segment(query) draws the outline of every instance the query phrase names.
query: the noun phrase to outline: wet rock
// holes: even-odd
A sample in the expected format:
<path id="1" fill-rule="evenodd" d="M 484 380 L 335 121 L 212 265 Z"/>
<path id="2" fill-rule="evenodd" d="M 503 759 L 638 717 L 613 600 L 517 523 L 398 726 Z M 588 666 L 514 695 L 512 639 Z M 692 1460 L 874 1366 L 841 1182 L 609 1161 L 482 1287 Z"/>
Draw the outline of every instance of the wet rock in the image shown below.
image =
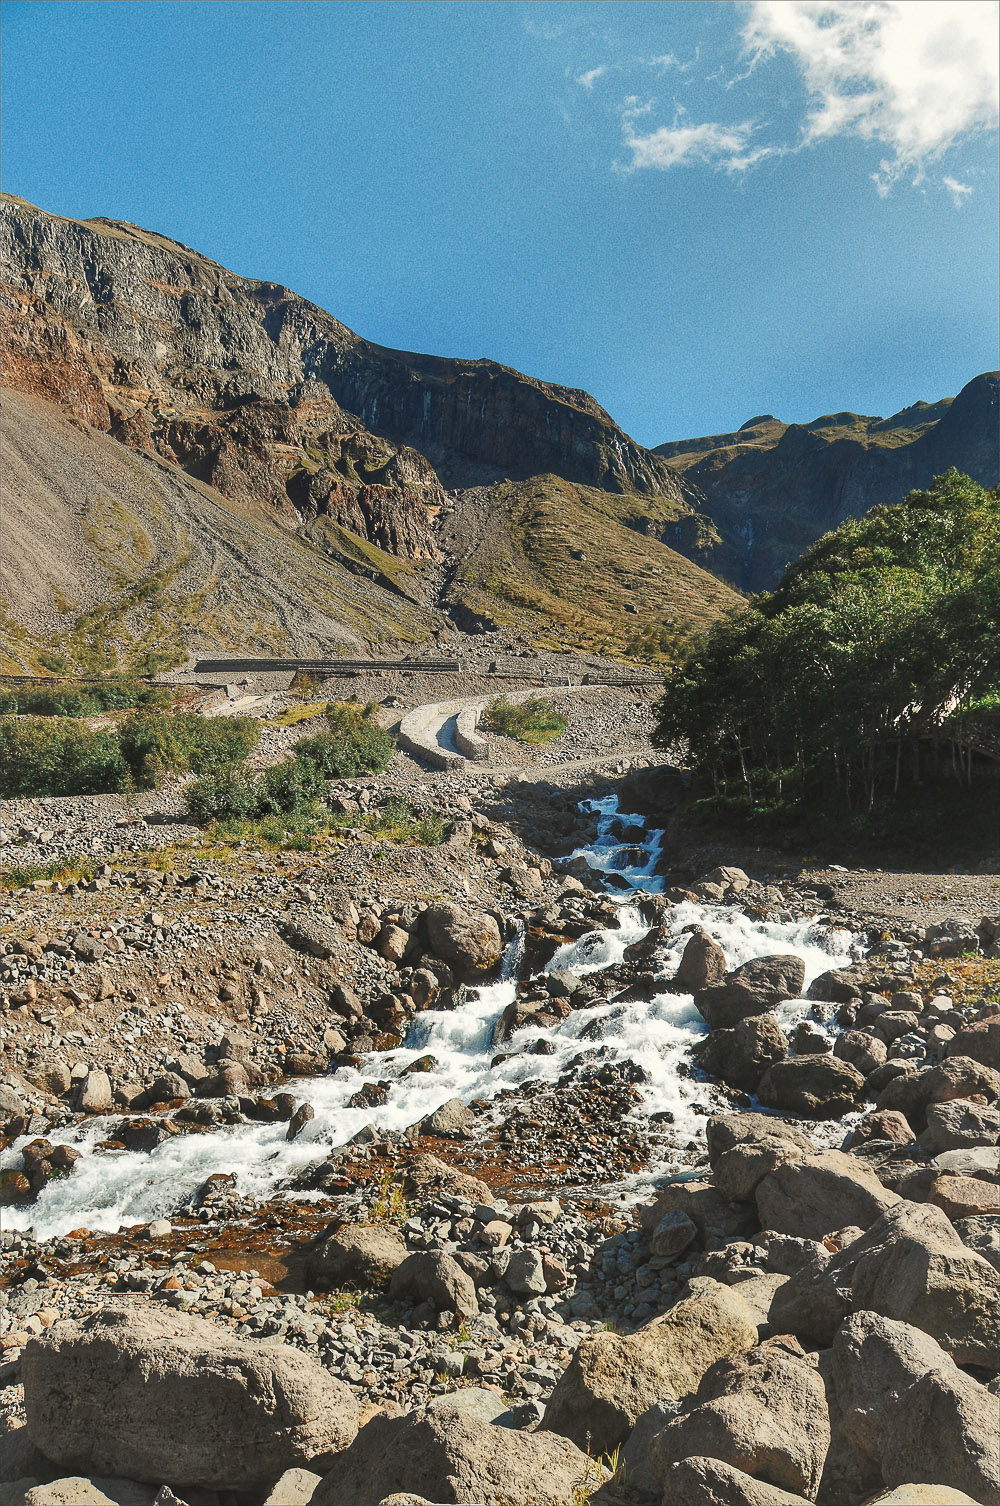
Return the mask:
<path id="1" fill-rule="evenodd" d="M 307 1102 L 302 1102 L 292 1115 L 288 1123 L 286 1134 L 286 1141 L 292 1141 L 297 1137 L 309 1122 L 315 1118 L 315 1111 L 312 1105 Z"/>
<path id="2" fill-rule="evenodd" d="M 996 1418 L 996 1397 L 964 1373 L 935 1341 L 917 1328 L 866 1311 L 847 1318 L 833 1343 L 832 1367 L 834 1384 L 846 1431 L 856 1448 L 875 1462 L 889 1488 L 915 1481 L 942 1484 L 967 1493 L 984 1506 L 1000 1506 L 1000 1451 Z"/>
<path id="3" fill-rule="evenodd" d="M 761 1015 L 743 1020 L 732 1029 L 712 1030 L 708 1036 L 692 1050 L 692 1055 L 702 1070 L 736 1088 L 753 1093 L 766 1069 L 788 1055 L 788 1041 L 772 1015 Z"/>
<path id="4" fill-rule="evenodd" d="M 799 997 L 805 974 L 803 959 L 796 956 L 773 956 L 751 960 L 736 969 L 721 982 L 699 991 L 695 996 L 695 1005 L 711 1028 L 731 1028 L 746 1018 L 772 1011 L 785 999 Z"/>
<path id="5" fill-rule="evenodd" d="M 722 1360 L 708 1371 L 698 1390 L 696 1405 L 667 1424 L 651 1444 L 650 1457 L 666 1492 L 669 1465 L 692 1456 L 711 1456 L 767 1483 L 815 1500 L 830 1442 L 830 1428 L 823 1381 L 793 1340 L 770 1341 L 733 1359 Z"/>
<path id="6" fill-rule="evenodd" d="M 607 1474 L 599 1464 L 565 1439 L 546 1432 L 527 1434 L 480 1421 L 453 1408 L 433 1409 L 422 1417 L 414 1413 L 400 1418 L 373 1418 L 316 1489 L 310 1506 L 377 1506 L 394 1492 L 417 1493 L 433 1503 L 530 1501 L 540 1506 L 565 1506 L 585 1480 L 598 1487 Z"/>
<path id="7" fill-rule="evenodd" d="M 294 1348 L 238 1339 L 212 1324 L 187 1314 L 105 1309 L 85 1319 L 57 1323 L 27 1345 L 21 1362 L 29 1433 L 57 1465 L 158 1483 L 167 1477 L 178 1484 L 249 1491 L 266 1485 L 285 1469 L 319 1459 L 330 1461 L 356 1435 L 358 1404 L 347 1388 Z"/>
<path id="8" fill-rule="evenodd" d="M 758 1087 L 758 1099 L 767 1106 L 812 1118 L 833 1118 L 850 1111 L 864 1086 L 863 1075 L 848 1064 L 830 1057 L 811 1056 L 777 1063 L 766 1071 Z"/>
<path id="9" fill-rule="evenodd" d="M 481 976 L 497 966 L 503 949 L 499 928 L 493 917 L 482 912 L 469 910 L 455 904 L 434 904 L 423 912 L 423 921 L 431 951 L 455 968 L 457 977 L 467 979 Z"/>
<path id="10" fill-rule="evenodd" d="M 732 1351 L 747 1349 L 757 1341 L 757 1323 L 751 1310 L 727 1287 L 707 1281 L 704 1288 L 630 1336 L 601 1332 L 584 1339 L 552 1392 L 543 1419 L 543 1428 L 570 1438 L 597 1453 L 610 1451 L 623 1441 L 646 1408 L 665 1398 L 683 1399 L 695 1391 L 708 1367 Z"/>

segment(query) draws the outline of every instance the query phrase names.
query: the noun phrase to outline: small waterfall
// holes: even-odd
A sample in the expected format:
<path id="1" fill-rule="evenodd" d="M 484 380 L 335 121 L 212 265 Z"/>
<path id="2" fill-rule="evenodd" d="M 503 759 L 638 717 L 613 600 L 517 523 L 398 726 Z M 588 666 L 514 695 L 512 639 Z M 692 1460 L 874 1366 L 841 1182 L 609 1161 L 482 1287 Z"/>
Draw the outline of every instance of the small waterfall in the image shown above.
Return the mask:
<path id="1" fill-rule="evenodd" d="M 678 1145 L 699 1136 L 705 1121 L 694 1109 L 707 1087 L 680 1070 L 692 1043 L 707 1029 L 690 996 L 664 993 L 647 1002 L 598 1001 L 550 1027 L 527 1027 L 516 1039 L 517 1048 L 494 1067 L 493 1035 L 497 1020 L 514 997 L 524 958 L 524 928 L 519 923 L 505 946 L 497 981 L 470 990 L 454 1010 L 427 1010 L 415 1017 L 403 1045 L 324 1076 L 289 1084 L 290 1091 L 311 1104 L 316 1115 L 296 1141 L 285 1141 L 286 1125 L 252 1123 L 174 1137 L 149 1153 L 101 1150 L 111 1125 L 102 1117 L 51 1134 L 52 1141 L 71 1144 L 82 1153 L 70 1176 L 47 1184 L 34 1204 L 4 1209 L 6 1223 L 50 1239 L 77 1227 L 110 1231 L 174 1212 L 215 1172 L 234 1173 L 238 1193 L 263 1199 L 278 1195 L 289 1179 L 370 1124 L 383 1133 L 408 1128 L 452 1097 L 489 1100 L 528 1082 L 557 1082 L 583 1050 L 601 1050 L 604 1061 L 637 1064 L 645 1074 L 637 1114 L 671 1113 Z M 673 905 L 666 911 L 660 965 L 666 977 L 675 972 L 692 925 L 701 925 L 723 947 L 730 969 L 757 956 L 794 952 L 804 960 L 807 984 L 827 968 L 846 965 L 858 952 L 853 935 L 805 920 L 784 923 L 753 920 L 736 907 L 691 903 Z M 628 893 L 619 893 L 616 923 L 561 946 L 544 971 L 566 971 L 598 981 L 602 970 L 621 961 L 625 949 L 650 929 Z M 624 819 L 638 828 L 641 817 L 620 818 L 614 797 L 591 804 L 600 813 L 597 841 L 581 853 L 607 873 L 615 872 L 613 824 Z M 663 887 L 648 876 L 657 858 L 661 833 L 650 830 L 643 841 L 626 844 L 649 854 L 648 863 L 624 871 L 631 890 Z M 350 1100 L 366 1082 L 389 1082 L 388 1102 L 375 1109 L 352 1107 Z M 786 1029 L 809 1009 L 797 1002 L 785 1007 L 781 1022 Z M 22 1139 L 0 1156 L 1 1166 L 19 1166 Z M 406 1075 L 405 1068 L 427 1054 L 435 1060 L 432 1070 Z M 535 1054 L 530 1047 L 546 1042 L 546 1054 Z M 645 1179 L 664 1169 L 652 1166 Z"/>

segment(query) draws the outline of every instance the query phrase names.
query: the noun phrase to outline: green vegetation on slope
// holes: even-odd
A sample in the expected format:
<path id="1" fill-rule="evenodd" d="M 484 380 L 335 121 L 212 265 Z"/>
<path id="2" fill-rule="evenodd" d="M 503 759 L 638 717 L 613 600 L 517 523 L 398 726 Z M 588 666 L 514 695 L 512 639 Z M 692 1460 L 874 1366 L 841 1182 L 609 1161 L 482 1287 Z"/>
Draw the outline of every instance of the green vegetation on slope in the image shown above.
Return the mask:
<path id="1" fill-rule="evenodd" d="M 550 741 L 559 736 L 568 726 L 568 717 L 554 708 L 550 701 L 540 697 L 532 697 L 519 703 L 500 698 L 493 700 L 488 707 L 482 719 L 485 726 L 494 731 L 526 743 L 535 745 Z"/>
<path id="2" fill-rule="evenodd" d="M 138 708 L 148 709 L 167 705 L 170 700 L 170 692 L 158 687 L 124 679 L 110 678 L 105 681 L 76 685 L 69 683 L 49 687 L 41 686 L 15 687 L 0 690 L 0 714 L 12 714 L 46 716 L 87 717 L 110 711 Z"/>
<path id="3" fill-rule="evenodd" d="M 916 785 L 950 780 L 970 784 L 978 775 L 970 722 L 980 730 L 1000 683 L 1000 587 L 997 572 L 998 497 L 953 470 L 896 506 L 879 508 L 823 537 L 791 568 L 773 593 L 758 596 L 743 613 L 712 628 L 701 648 L 669 677 L 654 738 L 664 749 L 684 742 L 704 790 L 713 790 L 716 801 L 747 812 L 827 811 L 858 815 L 868 828 Z"/>
<path id="4" fill-rule="evenodd" d="M 448 592 L 452 604 L 522 633 L 537 646 L 623 656 L 645 626 L 687 622 L 702 632 L 712 621 L 741 604 L 737 593 L 658 539 L 673 529 L 689 530 L 699 522 L 671 498 L 609 494 L 548 475 L 521 482 L 502 482 L 490 493 L 488 518 L 477 539 L 458 539 L 455 552 L 463 556 Z"/>

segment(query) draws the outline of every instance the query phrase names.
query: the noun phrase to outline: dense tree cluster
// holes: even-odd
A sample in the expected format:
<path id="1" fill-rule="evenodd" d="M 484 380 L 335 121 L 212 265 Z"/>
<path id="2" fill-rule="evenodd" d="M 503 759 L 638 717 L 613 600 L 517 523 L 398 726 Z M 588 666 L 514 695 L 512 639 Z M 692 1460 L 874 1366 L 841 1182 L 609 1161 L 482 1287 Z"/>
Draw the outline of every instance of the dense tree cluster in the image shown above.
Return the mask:
<path id="1" fill-rule="evenodd" d="M 870 812 L 909 783 L 940 773 L 971 783 L 977 767 L 974 751 L 1000 704 L 1000 581 L 997 570 L 998 496 L 953 470 L 896 506 L 876 508 L 821 539 L 788 569 L 775 591 L 752 599 L 746 610 L 713 626 L 695 654 L 671 673 L 659 708 L 655 739 L 662 748 L 687 745 L 689 763 L 715 794 L 755 811 L 791 807 L 807 800 L 816 808 Z"/>

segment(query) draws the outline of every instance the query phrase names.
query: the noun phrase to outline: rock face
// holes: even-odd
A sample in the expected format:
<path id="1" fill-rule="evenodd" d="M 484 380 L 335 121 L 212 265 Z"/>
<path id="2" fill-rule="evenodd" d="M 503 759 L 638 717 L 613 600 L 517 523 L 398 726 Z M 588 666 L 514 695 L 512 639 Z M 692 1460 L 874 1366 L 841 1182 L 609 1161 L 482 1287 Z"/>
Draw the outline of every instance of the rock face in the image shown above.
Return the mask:
<path id="1" fill-rule="evenodd" d="M 29 1435 L 57 1465 L 86 1473 L 217 1489 L 254 1490 L 272 1481 L 286 1469 L 316 1461 L 325 1469 L 358 1432 L 358 1403 L 348 1388 L 292 1347 L 235 1339 L 211 1323 L 189 1315 L 109 1309 L 84 1320 L 59 1322 L 27 1345 L 21 1362 Z"/>
<path id="2" fill-rule="evenodd" d="M 640 1415 L 650 1406 L 666 1397 L 680 1399 L 694 1392 L 708 1367 L 721 1357 L 752 1346 L 758 1336 L 754 1315 L 733 1291 L 716 1283 L 706 1283 L 706 1288 L 629 1336 L 601 1332 L 583 1340 L 551 1395 L 541 1426 L 567 1437 L 599 1454 L 613 1449 L 626 1438 Z"/>
<path id="3" fill-rule="evenodd" d="M 479 1421 L 456 1410 L 435 1408 L 422 1418 L 415 1414 L 393 1419 L 375 1417 L 315 1490 L 310 1506 L 376 1506 L 397 1491 L 443 1505 L 474 1501 L 485 1506 L 505 1506 L 509 1502 L 536 1502 L 540 1506 L 565 1506 L 586 1484 L 596 1489 L 607 1475 L 600 1465 L 565 1439 L 544 1431 L 529 1435 Z"/>
<path id="4" fill-rule="evenodd" d="M 389 1226 L 347 1225 L 322 1240 L 313 1254 L 310 1266 L 313 1278 L 322 1288 L 351 1285 L 364 1289 L 383 1285 L 407 1256 L 406 1242 L 397 1229 Z"/>
<path id="5" fill-rule="evenodd" d="M 714 520 L 724 542 L 713 556 L 713 566 L 743 589 L 757 591 L 772 588 L 788 563 L 824 533 L 880 504 L 892 504 L 953 466 L 989 487 L 996 481 L 995 439 L 998 399 L 998 375 L 993 373 L 977 376 L 951 401 L 918 403 L 885 420 L 848 413 L 830 414 L 804 425 L 786 425 L 770 416 L 753 419 L 738 432 L 699 440 L 680 440 L 656 449 L 700 494 L 699 508 Z"/>
<path id="6" fill-rule="evenodd" d="M 856 1449 L 876 1463 L 887 1486 L 894 1487 L 909 1482 L 941 1484 L 966 1493 L 983 1506 L 1000 1506 L 1000 1444 L 998 1440 L 996 1396 L 965 1374 L 933 1340 L 915 1328 L 866 1312 L 849 1317 L 841 1327 L 833 1344 L 833 1380 L 845 1427 Z"/>

